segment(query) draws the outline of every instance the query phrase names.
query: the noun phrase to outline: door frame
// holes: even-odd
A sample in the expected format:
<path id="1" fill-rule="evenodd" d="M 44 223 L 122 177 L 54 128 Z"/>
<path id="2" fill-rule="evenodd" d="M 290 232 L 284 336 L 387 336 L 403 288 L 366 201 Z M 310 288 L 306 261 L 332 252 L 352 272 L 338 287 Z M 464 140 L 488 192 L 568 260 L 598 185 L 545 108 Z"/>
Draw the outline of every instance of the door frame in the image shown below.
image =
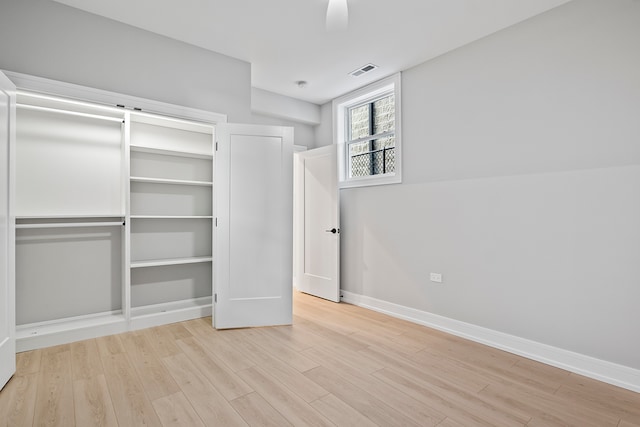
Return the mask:
<path id="1" fill-rule="evenodd" d="M 293 261 L 292 284 L 294 289 L 297 290 L 298 288 L 297 284 L 299 271 L 298 264 L 299 250 L 298 245 L 299 235 L 299 231 L 298 219 L 296 213 L 299 208 L 299 201 L 296 176 L 296 169 L 298 166 L 298 154 L 308 150 L 307 146 L 294 145 L 293 150 L 293 171 L 294 175 L 293 188 L 294 193 L 293 198 L 293 207 L 294 211 L 293 220 Z"/>
<path id="2" fill-rule="evenodd" d="M 296 281 L 295 286 L 299 291 L 335 302 L 340 302 L 340 197 L 338 184 L 337 163 L 337 145 L 332 144 L 298 153 L 294 157 L 294 221 L 295 227 L 294 234 L 295 238 L 294 245 L 294 265 Z M 324 277 L 309 275 L 305 276 L 305 266 L 306 228 L 308 220 L 305 207 L 306 193 L 306 185 L 305 181 L 307 168 L 305 161 L 309 158 L 330 156 L 332 163 L 330 174 L 333 181 L 330 185 L 335 193 L 335 208 L 334 217 L 328 223 L 315 225 L 324 231 L 328 228 L 334 230 L 333 236 L 335 247 L 335 257 L 331 266 L 332 274 L 331 280 L 335 289 L 326 290 L 325 285 L 332 283 Z"/>
<path id="3" fill-rule="evenodd" d="M 6 301 L 0 301 L 0 316 L 4 316 L 7 328 L 7 337 L 0 336 L 0 366 L 0 386 L 0 390 L 16 371 L 16 334 L 15 301 L 15 215 L 14 211 L 15 193 L 15 172 L 13 166 L 15 163 L 16 95 L 14 83 L 0 71 L 0 85 L 9 89 L 3 91 L 9 98 L 8 120 L 7 153 L 7 159 L 6 170 L 6 210 L 0 216 L 6 215 L 6 225 L 7 241 L 1 243 L 6 243 L 6 270 L 4 280 L 6 280 Z M 9 365 L 5 363 L 10 359 Z M 4 150 L 5 146 L 0 148 Z"/>

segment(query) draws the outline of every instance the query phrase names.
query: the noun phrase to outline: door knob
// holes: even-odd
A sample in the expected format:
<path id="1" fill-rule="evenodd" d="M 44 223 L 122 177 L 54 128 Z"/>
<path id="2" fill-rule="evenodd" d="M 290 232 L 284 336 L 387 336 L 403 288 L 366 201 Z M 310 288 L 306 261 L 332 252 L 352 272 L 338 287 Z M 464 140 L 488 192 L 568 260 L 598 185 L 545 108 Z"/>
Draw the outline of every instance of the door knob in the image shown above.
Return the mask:
<path id="1" fill-rule="evenodd" d="M 331 228 L 333 229 L 327 230 L 324 231 L 329 232 L 333 234 L 339 233 L 339 230 L 335 228 Z"/>

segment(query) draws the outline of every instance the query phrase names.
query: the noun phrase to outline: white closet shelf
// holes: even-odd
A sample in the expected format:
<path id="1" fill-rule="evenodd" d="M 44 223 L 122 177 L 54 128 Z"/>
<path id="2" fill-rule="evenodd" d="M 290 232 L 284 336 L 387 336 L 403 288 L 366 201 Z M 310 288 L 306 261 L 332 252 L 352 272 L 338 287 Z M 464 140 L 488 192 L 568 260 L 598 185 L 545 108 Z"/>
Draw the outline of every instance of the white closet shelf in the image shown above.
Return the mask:
<path id="1" fill-rule="evenodd" d="M 16 106 L 23 109 L 44 112 L 62 114 L 93 119 L 95 119 L 120 123 L 124 123 L 123 117 L 115 117 L 81 112 L 69 110 L 60 109 L 56 108 L 44 107 L 34 105 L 24 104 L 17 104 Z"/>
<path id="2" fill-rule="evenodd" d="M 212 159 L 213 157 L 212 153 L 197 152 L 174 150 L 151 147 L 139 146 L 131 144 L 130 147 L 131 151 L 141 152 L 171 156 L 186 157 L 206 159 Z"/>
<path id="3" fill-rule="evenodd" d="M 29 91 L 18 90 L 17 92 L 19 100 L 19 103 L 30 105 L 35 103 L 28 104 L 30 103 L 21 102 L 21 98 L 28 98 L 35 99 L 37 102 L 55 105 L 60 104 L 71 106 L 70 108 L 76 108 L 107 112 L 122 119 L 124 118 L 122 108 L 99 104 L 95 104 L 72 99 L 64 98 L 37 93 L 27 92 Z"/>
<path id="4" fill-rule="evenodd" d="M 126 216 L 123 214 L 116 215 L 110 214 L 93 214 L 89 215 L 20 215 L 16 216 L 16 220 L 37 220 L 58 219 L 62 220 L 67 219 L 89 219 L 93 218 L 110 219 L 121 219 Z"/>
<path id="5" fill-rule="evenodd" d="M 199 121 L 181 119 L 176 117 L 160 116 L 139 111 L 133 111 L 130 113 L 131 121 L 134 122 L 141 123 L 165 127 L 169 127 L 177 129 L 211 135 L 214 131 L 212 123 L 197 122 Z"/>
<path id="6" fill-rule="evenodd" d="M 17 224 L 15 229 L 33 229 L 56 228 L 68 228 L 91 227 L 103 227 L 124 226 L 123 220 L 118 222 L 86 222 L 64 223 L 45 223 L 23 224 Z"/>
<path id="7" fill-rule="evenodd" d="M 131 215 L 130 219 L 213 219 L 213 216 L 202 216 L 190 215 L 186 216 L 178 215 Z"/>
<path id="8" fill-rule="evenodd" d="M 212 262 L 213 258 L 210 256 L 203 257 L 192 257 L 184 258 L 162 259 L 153 260 L 137 261 L 131 261 L 131 268 L 138 268 L 151 267 L 164 266 L 177 265 L 190 264 Z"/>
<path id="9" fill-rule="evenodd" d="M 155 178 L 134 176 L 130 176 L 130 182 L 152 183 L 163 184 L 181 185 L 192 186 L 203 186 L 212 187 L 214 182 L 183 180 L 173 179 Z"/>

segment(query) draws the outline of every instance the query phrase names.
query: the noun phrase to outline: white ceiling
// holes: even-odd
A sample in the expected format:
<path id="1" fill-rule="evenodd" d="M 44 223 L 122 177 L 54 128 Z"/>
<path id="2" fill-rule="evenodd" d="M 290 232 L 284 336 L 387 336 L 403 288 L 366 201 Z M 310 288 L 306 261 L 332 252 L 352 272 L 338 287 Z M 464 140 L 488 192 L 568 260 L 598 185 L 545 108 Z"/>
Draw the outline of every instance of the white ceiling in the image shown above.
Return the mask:
<path id="1" fill-rule="evenodd" d="M 325 17 L 328 0 L 54 0 L 61 3 L 249 62 L 252 66 L 252 85 L 258 88 L 320 104 L 376 80 L 420 63 L 565 3 L 570 0 L 349 0 L 349 30 L 341 32 L 326 32 Z M 378 65 L 379 69 L 358 78 L 350 77 L 348 73 L 368 63 Z M 304 79 L 309 85 L 301 89 L 294 83 Z"/>

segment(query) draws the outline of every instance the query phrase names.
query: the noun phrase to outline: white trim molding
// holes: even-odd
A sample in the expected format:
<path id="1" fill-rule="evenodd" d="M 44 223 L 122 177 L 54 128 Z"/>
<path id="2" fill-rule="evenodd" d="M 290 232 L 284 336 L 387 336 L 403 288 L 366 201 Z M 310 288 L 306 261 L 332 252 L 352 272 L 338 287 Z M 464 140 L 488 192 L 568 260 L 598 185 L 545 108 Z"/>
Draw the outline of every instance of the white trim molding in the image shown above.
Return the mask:
<path id="1" fill-rule="evenodd" d="M 145 112 L 210 123 L 227 123 L 227 115 L 223 114 L 176 105 L 118 93 L 44 78 L 20 73 L 3 70 L 3 72 L 16 86 L 20 90 L 90 102 L 113 107 L 119 105 L 128 110 L 140 110 Z"/>
<path id="2" fill-rule="evenodd" d="M 476 342 L 550 365 L 597 380 L 640 393 L 640 370 L 613 363 L 563 349 L 464 322 L 427 312 L 342 290 L 342 301 L 435 329 Z"/>

